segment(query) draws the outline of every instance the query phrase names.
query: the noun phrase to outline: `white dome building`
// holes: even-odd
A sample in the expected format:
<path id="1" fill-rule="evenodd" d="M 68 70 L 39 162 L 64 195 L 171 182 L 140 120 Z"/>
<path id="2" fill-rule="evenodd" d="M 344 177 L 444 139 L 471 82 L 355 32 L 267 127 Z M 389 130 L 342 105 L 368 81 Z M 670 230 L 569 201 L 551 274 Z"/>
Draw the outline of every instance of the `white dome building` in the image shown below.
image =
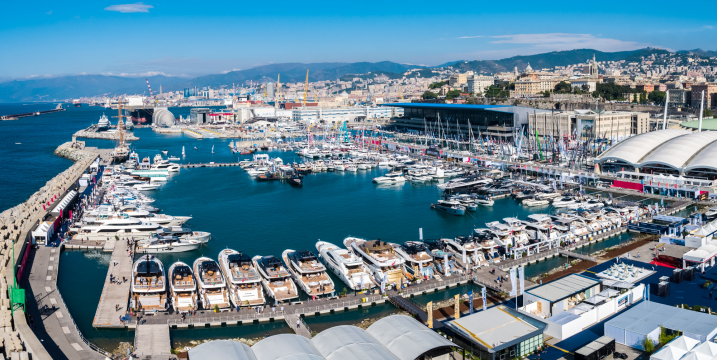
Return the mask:
<path id="1" fill-rule="evenodd" d="M 174 115 L 166 108 L 156 108 L 153 114 L 152 121 L 155 126 L 164 127 L 169 127 L 174 125 L 176 120 Z"/>

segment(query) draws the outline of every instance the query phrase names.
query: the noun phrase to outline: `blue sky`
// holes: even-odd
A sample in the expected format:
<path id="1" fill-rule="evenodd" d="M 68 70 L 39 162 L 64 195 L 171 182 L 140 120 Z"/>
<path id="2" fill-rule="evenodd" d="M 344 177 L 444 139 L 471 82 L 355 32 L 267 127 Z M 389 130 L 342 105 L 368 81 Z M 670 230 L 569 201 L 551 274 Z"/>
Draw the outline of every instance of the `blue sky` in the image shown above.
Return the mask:
<path id="1" fill-rule="evenodd" d="M 712 2 L 700 1 L 682 9 L 676 9 L 677 3 L 664 1 L 621 3 L 605 3 L 555 0 L 546 2 L 522 1 L 505 2 L 369 1 L 218 1 L 148 0 L 142 3 L 115 1 L 8 1 L 0 3 L 0 79 L 77 74 L 142 74 L 150 72 L 191 76 L 248 68 L 269 63 L 296 62 L 320 62 L 391 61 L 416 64 L 433 65 L 460 59 L 498 59 L 511 56 L 580 48 L 593 48 L 604 51 L 618 51 L 653 46 L 677 50 L 700 48 L 717 51 L 717 19 L 707 11 L 694 11 L 700 8 L 711 9 Z"/>

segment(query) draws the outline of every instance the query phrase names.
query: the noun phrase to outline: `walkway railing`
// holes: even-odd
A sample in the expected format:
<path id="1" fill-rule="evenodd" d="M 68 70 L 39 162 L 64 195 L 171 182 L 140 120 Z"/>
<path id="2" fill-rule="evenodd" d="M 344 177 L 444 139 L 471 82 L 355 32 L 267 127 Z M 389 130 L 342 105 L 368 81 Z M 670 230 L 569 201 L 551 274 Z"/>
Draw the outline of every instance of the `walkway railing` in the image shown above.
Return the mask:
<path id="1" fill-rule="evenodd" d="M 82 341 L 86 343 L 90 348 L 105 356 L 110 357 L 112 356 L 112 354 L 95 344 L 86 338 L 84 336 L 80 330 L 71 314 L 71 312 L 68 308 L 58 288 L 56 292 L 62 304 L 62 306 L 65 310 L 65 312 L 70 319 L 78 334 Z"/>

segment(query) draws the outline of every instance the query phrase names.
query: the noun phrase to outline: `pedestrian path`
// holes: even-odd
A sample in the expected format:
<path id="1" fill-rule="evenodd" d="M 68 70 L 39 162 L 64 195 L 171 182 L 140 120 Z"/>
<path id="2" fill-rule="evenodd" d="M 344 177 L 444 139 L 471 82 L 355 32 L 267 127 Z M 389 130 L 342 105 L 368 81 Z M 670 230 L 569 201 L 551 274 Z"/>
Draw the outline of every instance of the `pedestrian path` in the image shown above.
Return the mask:
<path id="1" fill-rule="evenodd" d="M 160 324 L 143 324 L 138 326 L 135 331 L 134 350 L 134 354 L 138 356 L 139 359 L 145 359 L 145 357 L 166 359 L 168 355 L 171 356 L 171 352 L 170 331 L 168 326 Z"/>
<path id="2" fill-rule="evenodd" d="M 296 314 L 285 315 L 285 320 L 291 329 L 297 334 L 310 339 L 312 338 L 311 332 L 306 325 L 305 322 L 301 321 L 300 316 Z"/>
<path id="3" fill-rule="evenodd" d="M 121 239 L 115 242 L 109 267 L 101 296 L 93 322 L 93 327 L 112 327 L 117 328 L 125 326 L 124 322 L 119 319 L 126 313 L 129 302 L 130 290 L 130 278 L 133 262 L 129 256 L 127 242 Z M 117 284 L 109 282 L 111 274 L 122 280 L 122 276 L 125 276 L 127 281 Z"/>

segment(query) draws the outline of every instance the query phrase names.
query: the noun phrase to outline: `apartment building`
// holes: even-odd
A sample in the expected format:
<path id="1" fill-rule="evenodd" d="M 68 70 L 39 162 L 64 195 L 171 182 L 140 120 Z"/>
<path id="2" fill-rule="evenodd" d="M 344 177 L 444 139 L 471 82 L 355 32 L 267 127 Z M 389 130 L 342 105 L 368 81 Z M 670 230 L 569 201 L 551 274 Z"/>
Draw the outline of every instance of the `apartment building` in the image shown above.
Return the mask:
<path id="1" fill-rule="evenodd" d="M 704 108 L 710 109 L 717 104 L 717 83 L 700 83 L 696 84 L 692 84 L 691 91 L 691 103 L 693 108 L 696 108 L 700 106 L 701 98 L 703 90 L 704 92 Z"/>
<path id="2" fill-rule="evenodd" d="M 467 77 L 467 87 L 468 92 L 472 92 L 476 94 L 481 93 L 485 93 L 485 89 L 493 85 L 494 83 L 494 76 L 476 75 L 472 75 Z"/>

